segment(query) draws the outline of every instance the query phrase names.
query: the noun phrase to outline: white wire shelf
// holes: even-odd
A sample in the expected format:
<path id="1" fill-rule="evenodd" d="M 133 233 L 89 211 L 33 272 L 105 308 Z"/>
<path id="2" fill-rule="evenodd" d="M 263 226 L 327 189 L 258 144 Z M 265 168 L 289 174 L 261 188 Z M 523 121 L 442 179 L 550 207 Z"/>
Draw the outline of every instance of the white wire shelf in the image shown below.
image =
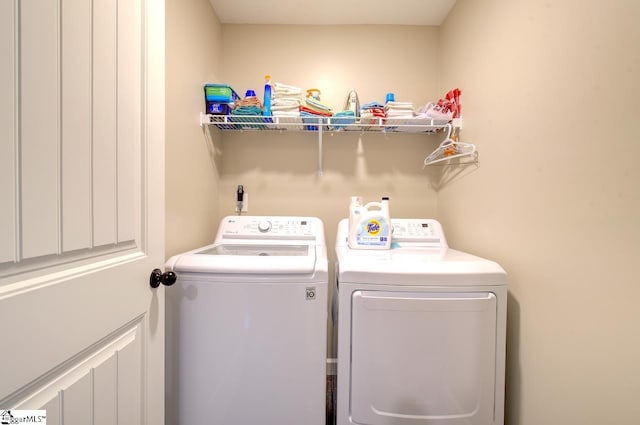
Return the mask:
<path id="1" fill-rule="evenodd" d="M 200 124 L 203 129 L 212 126 L 224 131 L 281 131 L 310 132 L 318 134 L 318 175 L 323 176 L 323 133 L 350 132 L 361 132 L 403 134 L 433 134 L 443 129 L 462 128 L 460 117 L 449 121 L 418 118 L 364 118 L 342 117 L 275 117 L 232 115 L 215 115 L 200 113 Z"/>
<path id="2" fill-rule="evenodd" d="M 451 123 L 447 121 L 419 118 L 364 118 L 342 117 L 276 117 L 229 115 L 213 115 L 201 113 L 201 125 L 212 125 L 221 130 L 237 131 L 241 130 L 318 132 L 322 130 L 332 132 L 375 132 L 423 134 L 432 134 L 445 127 Z"/>

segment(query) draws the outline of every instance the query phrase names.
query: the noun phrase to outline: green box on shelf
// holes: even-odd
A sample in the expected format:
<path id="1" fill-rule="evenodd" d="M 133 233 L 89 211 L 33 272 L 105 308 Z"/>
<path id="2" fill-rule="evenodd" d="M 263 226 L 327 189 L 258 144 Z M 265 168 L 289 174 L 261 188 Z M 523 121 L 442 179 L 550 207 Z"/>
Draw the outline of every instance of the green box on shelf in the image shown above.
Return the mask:
<path id="1" fill-rule="evenodd" d="M 229 85 L 221 84 L 204 84 L 205 102 L 232 103 L 240 99 L 240 97 Z"/>

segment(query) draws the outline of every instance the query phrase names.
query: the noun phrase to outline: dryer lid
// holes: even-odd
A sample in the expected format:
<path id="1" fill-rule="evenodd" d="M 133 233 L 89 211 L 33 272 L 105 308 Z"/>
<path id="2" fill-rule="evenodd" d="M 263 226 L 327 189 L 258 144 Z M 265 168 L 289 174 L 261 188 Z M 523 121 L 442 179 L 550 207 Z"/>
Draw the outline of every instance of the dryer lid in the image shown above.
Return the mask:
<path id="1" fill-rule="evenodd" d="M 506 285 L 506 273 L 499 264 L 492 261 L 452 249 L 403 248 L 377 251 L 352 250 L 347 247 L 337 247 L 336 252 L 339 264 L 338 280 L 342 282 L 386 285 L 423 285 L 470 286 Z"/>

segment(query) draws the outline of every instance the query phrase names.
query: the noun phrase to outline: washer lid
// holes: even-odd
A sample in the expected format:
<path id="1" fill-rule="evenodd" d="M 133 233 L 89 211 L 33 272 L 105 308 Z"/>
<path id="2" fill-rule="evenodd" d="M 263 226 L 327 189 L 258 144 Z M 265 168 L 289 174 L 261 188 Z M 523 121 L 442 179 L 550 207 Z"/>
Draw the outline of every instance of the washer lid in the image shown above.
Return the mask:
<path id="1" fill-rule="evenodd" d="M 227 244 L 213 245 L 209 248 L 196 252 L 195 255 L 229 255 L 252 256 L 265 256 L 278 257 L 285 256 L 290 257 L 309 256 L 309 245 L 276 245 L 258 244 L 254 245 L 242 244 Z"/>
<path id="2" fill-rule="evenodd" d="M 177 272 L 211 273 L 224 274 L 309 274 L 314 273 L 316 260 L 316 246 L 307 244 L 265 244 L 241 243 L 233 244 L 225 243 L 211 245 L 173 257 L 167 263 L 167 267 Z"/>

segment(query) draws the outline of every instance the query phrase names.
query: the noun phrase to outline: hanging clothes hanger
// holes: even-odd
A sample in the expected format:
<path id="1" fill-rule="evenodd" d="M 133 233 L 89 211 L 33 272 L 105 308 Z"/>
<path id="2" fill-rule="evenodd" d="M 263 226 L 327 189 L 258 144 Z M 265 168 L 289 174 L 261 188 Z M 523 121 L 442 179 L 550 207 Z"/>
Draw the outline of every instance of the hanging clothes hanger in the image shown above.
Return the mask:
<path id="1" fill-rule="evenodd" d="M 477 160 L 477 152 L 474 144 L 464 142 L 460 142 L 457 140 L 459 136 L 454 129 L 452 125 L 448 122 L 447 127 L 447 136 L 433 152 L 424 159 L 424 166 L 432 165 L 438 163 L 452 159 L 470 156 Z"/>

